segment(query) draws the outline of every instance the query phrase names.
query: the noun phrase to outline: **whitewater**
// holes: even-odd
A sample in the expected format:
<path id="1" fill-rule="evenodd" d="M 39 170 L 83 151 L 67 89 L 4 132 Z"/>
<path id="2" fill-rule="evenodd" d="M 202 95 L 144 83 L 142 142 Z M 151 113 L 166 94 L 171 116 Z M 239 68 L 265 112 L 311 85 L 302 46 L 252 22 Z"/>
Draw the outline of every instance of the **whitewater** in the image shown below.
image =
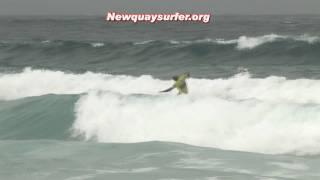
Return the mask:
<path id="1" fill-rule="evenodd" d="M 320 153 L 319 133 L 318 128 L 320 124 L 320 99 L 316 92 L 320 91 L 320 80 L 303 79 L 289 80 L 283 77 L 270 76 L 262 79 L 250 77 L 250 73 L 245 71 L 239 73 L 229 78 L 223 79 L 199 79 L 191 78 L 188 82 L 190 89 L 190 94 L 186 96 L 177 96 L 175 92 L 160 95 L 159 91 L 172 85 L 173 81 L 169 80 L 161 80 L 145 74 L 137 77 L 125 75 L 115 75 L 89 72 L 81 74 L 66 73 L 61 71 L 54 71 L 27 68 L 20 73 L 0 74 L 0 96 L 2 100 L 15 100 L 21 98 L 51 94 L 61 95 L 74 94 L 80 94 L 74 109 L 75 117 L 71 130 L 73 136 L 80 136 L 89 141 L 127 143 L 154 141 L 163 141 L 184 143 L 192 145 L 232 150 L 273 154 L 291 153 L 300 155 Z"/>

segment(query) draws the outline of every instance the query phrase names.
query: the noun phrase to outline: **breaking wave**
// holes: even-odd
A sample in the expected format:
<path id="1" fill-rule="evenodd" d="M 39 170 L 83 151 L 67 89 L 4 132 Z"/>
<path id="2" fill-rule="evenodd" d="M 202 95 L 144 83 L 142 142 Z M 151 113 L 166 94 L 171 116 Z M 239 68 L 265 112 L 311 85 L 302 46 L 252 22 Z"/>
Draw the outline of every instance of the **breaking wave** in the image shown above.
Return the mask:
<path id="1" fill-rule="evenodd" d="M 306 154 L 320 154 L 320 99 L 318 95 L 320 88 L 320 80 L 304 79 L 289 80 L 283 77 L 272 76 L 265 78 L 252 78 L 248 72 L 242 72 L 229 78 L 222 79 L 197 79 L 191 78 L 188 82 L 191 94 L 184 96 L 176 96 L 176 92 L 159 95 L 158 91 L 167 88 L 172 84 L 172 80 L 161 80 L 148 75 L 137 76 L 115 75 L 89 72 L 82 74 L 65 73 L 61 71 L 37 70 L 28 68 L 19 73 L 1 74 L 0 79 L 0 99 L 14 102 L 27 97 L 51 98 L 50 102 L 55 102 L 49 94 L 55 94 L 59 96 L 67 94 L 79 94 L 80 98 L 76 102 L 74 108 L 74 119 L 70 128 L 74 137 L 82 137 L 86 140 L 95 140 L 99 142 L 117 142 L 126 143 L 152 141 L 170 141 L 202 146 L 226 149 L 273 154 L 283 153 Z M 46 107 L 50 109 L 63 104 L 63 98 L 58 98 L 57 103 Z M 34 118 L 39 111 L 32 111 L 27 117 Z M 48 125 L 38 117 L 44 127 Z M 2 133 L 1 137 L 12 137 Z M 55 117 L 50 115 L 51 121 Z M 68 103 L 73 102 L 72 97 Z M 0 108 L 0 113 L 5 110 Z M 20 112 L 26 113 L 26 109 Z"/>

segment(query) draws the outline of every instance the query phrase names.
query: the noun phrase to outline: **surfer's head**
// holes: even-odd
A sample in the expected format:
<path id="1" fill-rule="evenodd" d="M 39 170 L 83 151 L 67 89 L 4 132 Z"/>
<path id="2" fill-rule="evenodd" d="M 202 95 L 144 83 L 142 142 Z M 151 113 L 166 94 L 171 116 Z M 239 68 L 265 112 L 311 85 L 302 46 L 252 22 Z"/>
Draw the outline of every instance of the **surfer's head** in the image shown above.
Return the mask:
<path id="1" fill-rule="evenodd" d="M 185 72 L 184 75 L 189 78 L 190 77 L 190 73 L 189 72 Z"/>

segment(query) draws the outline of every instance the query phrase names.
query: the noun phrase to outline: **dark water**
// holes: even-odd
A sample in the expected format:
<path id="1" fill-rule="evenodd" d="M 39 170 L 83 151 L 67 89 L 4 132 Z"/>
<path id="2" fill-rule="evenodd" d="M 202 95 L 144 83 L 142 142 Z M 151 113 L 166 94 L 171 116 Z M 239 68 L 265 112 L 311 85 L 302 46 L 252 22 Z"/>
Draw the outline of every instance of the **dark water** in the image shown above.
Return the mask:
<path id="1" fill-rule="evenodd" d="M 222 179 L 249 180 L 319 179 L 320 128 L 320 59 L 320 16 L 214 16 L 214 22 L 207 24 L 176 23 L 138 24 L 123 23 L 117 24 L 104 22 L 103 17 L 82 16 L 78 17 L 40 17 L 36 16 L 22 17 L 0 17 L 0 179 L 60 179 L 71 180 L 94 179 L 157 179 L 166 180 L 189 179 L 218 180 Z M 172 86 L 171 76 L 186 71 L 190 72 L 192 77 L 187 81 L 190 92 L 187 96 L 176 96 L 176 91 L 161 95 L 157 92 Z"/>

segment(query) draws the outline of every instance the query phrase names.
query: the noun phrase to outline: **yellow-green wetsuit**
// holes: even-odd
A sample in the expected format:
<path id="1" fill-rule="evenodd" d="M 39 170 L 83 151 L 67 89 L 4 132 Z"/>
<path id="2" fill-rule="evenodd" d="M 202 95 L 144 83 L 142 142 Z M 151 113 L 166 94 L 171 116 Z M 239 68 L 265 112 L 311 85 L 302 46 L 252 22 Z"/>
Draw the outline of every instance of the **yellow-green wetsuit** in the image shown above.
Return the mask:
<path id="1" fill-rule="evenodd" d="M 174 85 L 168 89 L 167 89 L 163 91 L 160 92 L 168 92 L 175 88 L 177 88 L 177 89 L 179 93 L 178 92 L 179 96 L 181 94 L 188 94 L 188 88 L 186 83 L 186 79 L 190 77 L 190 74 L 189 73 L 185 73 L 183 74 L 178 76 L 174 76 L 173 78 L 175 81 Z"/>

